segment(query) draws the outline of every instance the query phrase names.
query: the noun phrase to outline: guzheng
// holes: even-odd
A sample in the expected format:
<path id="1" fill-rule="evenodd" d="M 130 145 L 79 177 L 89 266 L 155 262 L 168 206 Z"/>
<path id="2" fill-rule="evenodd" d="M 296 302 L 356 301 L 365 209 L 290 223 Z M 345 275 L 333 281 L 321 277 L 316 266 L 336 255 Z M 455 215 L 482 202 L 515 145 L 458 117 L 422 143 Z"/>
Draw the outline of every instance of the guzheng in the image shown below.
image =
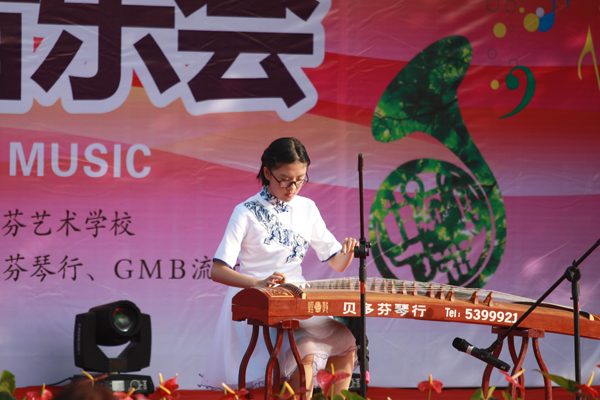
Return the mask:
<path id="1" fill-rule="evenodd" d="M 366 317 L 400 318 L 478 324 L 509 327 L 523 315 L 535 301 L 526 298 L 480 289 L 473 289 L 441 284 L 394 280 L 379 278 L 368 278 L 366 284 Z M 256 288 L 244 289 L 233 298 L 233 320 L 242 321 L 247 319 L 259 321 L 265 325 L 273 325 L 290 319 L 306 319 L 316 315 L 360 317 L 360 284 L 358 278 L 347 278 L 335 280 L 288 283 L 272 288 Z M 542 302 L 518 327 L 523 328 L 534 328 L 553 333 L 573 335 L 573 312 L 571 308 Z M 580 329 L 581 337 L 600 339 L 600 316 L 581 311 L 580 316 Z"/>

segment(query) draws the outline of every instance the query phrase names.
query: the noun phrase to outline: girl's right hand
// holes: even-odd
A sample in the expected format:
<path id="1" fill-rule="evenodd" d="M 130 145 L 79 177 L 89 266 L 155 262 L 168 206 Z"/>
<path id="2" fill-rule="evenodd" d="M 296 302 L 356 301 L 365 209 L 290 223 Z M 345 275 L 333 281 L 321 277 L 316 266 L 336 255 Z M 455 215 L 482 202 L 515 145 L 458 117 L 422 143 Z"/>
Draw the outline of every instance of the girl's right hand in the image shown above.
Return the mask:
<path id="1" fill-rule="evenodd" d="M 286 279 L 286 278 L 285 274 L 281 273 L 282 272 L 274 271 L 270 276 L 265 279 L 258 282 L 258 286 L 261 287 L 272 287 L 285 283 Z"/>

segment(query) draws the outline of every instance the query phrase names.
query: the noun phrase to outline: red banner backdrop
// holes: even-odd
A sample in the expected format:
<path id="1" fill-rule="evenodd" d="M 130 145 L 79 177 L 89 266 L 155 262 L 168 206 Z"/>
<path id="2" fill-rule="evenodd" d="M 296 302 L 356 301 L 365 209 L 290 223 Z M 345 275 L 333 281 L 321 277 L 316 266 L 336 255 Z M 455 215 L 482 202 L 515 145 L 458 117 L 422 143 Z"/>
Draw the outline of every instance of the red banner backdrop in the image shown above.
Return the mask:
<path id="1" fill-rule="evenodd" d="M 55 382 L 79 373 L 73 362 L 74 316 L 96 306 L 125 298 L 152 317 L 152 359 L 144 374 L 174 376 L 185 390 L 196 388 L 205 369 L 210 368 L 209 347 L 225 287 L 210 281 L 211 261 L 234 206 L 261 189 L 255 179 L 263 149 L 275 138 L 294 135 L 304 143 L 313 162 L 303 194 L 316 202 L 330 230 L 339 238 L 359 235 L 357 153 L 365 154 L 365 215 L 373 250 L 368 262 L 368 276 L 453 284 L 537 298 L 600 237 L 600 132 L 600 80 L 596 52 L 600 50 L 600 3 L 580 0 L 343 1 L 215 1 L 151 0 L 122 2 L 0 1 L 0 289 L 2 304 L 0 331 L 0 367 L 16 373 L 18 386 Z M 486 348 L 494 339 L 488 327 L 414 320 L 369 318 L 372 386 L 413 387 L 431 373 L 447 386 L 478 386 L 484 364 L 456 351 L 450 346 L 455 335 Z M 551 373 L 573 377 L 573 338 L 550 334 L 542 342 L 542 352 Z M 581 308 L 599 314 L 600 251 L 582 263 Z M 598 341 L 584 338 L 582 371 L 586 378 L 600 360 Z M 310 252 L 303 265 L 308 279 L 339 277 Z M 551 302 L 569 305 L 571 288 L 565 282 L 550 297 Z M 533 357 L 525 363 L 527 384 L 542 385 Z M 343 276 L 358 276 L 356 261 Z"/>

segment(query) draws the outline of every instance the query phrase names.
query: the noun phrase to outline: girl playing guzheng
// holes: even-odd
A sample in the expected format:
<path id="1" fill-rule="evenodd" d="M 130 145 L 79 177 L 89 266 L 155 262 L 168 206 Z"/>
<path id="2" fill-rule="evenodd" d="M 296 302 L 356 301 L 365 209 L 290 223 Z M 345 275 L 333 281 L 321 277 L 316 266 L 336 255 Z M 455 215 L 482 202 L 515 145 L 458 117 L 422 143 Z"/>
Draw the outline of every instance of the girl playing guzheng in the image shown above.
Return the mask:
<path id="1" fill-rule="evenodd" d="M 310 160 L 304 146 L 296 138 L 281 138 L 274 141 L 264 152 L 261 159 L 262 163 L 257 177 L 263 184 L 262 191 L 235 207 L 222 240 L 214 258 L 211 273 L 212 280 L 229 286 L 220 314 L 212 344 L 208 365 L 201 386 L 212 387 L 221 387 L 221 383 L 237 387 L 239 366 L 251 337 L 252 327 L 245 322 L 233 322 L 231 309 L 232 299 L 242 288 L 257 287 L 269 287 L 287 282 L 305 281 L 301 264 L 310 244 L 320 259 L 327 262 L 335 271 L 344 272 L 353 260 L 353 249 L 359 243 L 353 238 L 346 238 L 340 244 L 327 228 L 314 202 L 297 194 L 308 181 L 308 170 Z M 356 357 L 355 339 L 350 331 L 342 324 L 329 317 L 314 317 L 300 322 L 300 329 L 295 330 L 296 343 L 304 365 L 309 399 L 312 393 L 316 372 L 321 369 L 331 369 L 332 363 L 336 371 L 352 374 Z M 264 343 L 260 340 L 246 371 L 247 388 L 264 384 L 264 375 L 269 355 Z M 299 387 L 296 362 L 289 347 L 289 342 L 285 339 L 279 358 L 282 376 L 290 379 L 293 386 Z M 334 385 L 334 393 L 348 388 L 350 382 L 349 378 Z M 239 257 L 240 271 L 232 269 Z"/>

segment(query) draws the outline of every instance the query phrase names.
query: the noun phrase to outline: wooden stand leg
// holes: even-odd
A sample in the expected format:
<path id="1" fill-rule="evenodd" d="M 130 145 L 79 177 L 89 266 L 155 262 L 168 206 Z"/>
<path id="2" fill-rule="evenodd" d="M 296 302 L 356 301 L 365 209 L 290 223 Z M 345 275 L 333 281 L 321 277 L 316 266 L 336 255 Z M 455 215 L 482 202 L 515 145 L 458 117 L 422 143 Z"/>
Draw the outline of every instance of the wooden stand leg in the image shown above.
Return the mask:
<path id="1" fill-rule="evenodd" d="M 304 366 L 300 357 L 295 341 L 293 330 L 288 330 L 288 335 L 292 352 L 296 361 L 299 373 L 300 383 L 300 387 L 306 389 L 306 378 L 305 373 Z M 306 391 L 301 395 L 300 400 L 306 400 Z"/>
<path id="2" fill-rule="evenodd" d="M 543 372 L 548 373 L 548 370 L 542 358 L 539 346 L 539 338 L 533 338 L 532 343 L 533 351 L 539 367 Z M 544 375 L 545 396 L 545 400 L 552 400 L 552 391 L 551 380 Z"/>
<path id="3" fill-rule="evenodd" d="M 255 325 L 254 324 L 253 328 L 251 340 L 244 356 L 240 365 L 239 373 L 238 378 L 238 389 L 242 389 L 246 387 L 246 372 L 247 366 L 256 346 L 258 338 L 258 334 L 259 326 Z"/>
<path id="4" fill-rule="evenodd" d="M 523 336 L 522 338 L 520 351 L 518 356 L 517 356 L 514 343 L 514 335 L 509 335 L 508 339 L 509 341 L 509 348 L 514 365 L 512 372 L 512 375 L 516 374 L 517 372 L 521 370 L 528 347 L 529 340 L 529 336 Z M 509 383 L 509 388 L 511 395 L 513 399 L 520 398 L 525 400 L 525 393 L 513 383 Z M 520 375 L 517 381 L 524 387 L 525 384 L 524 379 L 524 375 Z M 520 395 L 517 397 L 517 393 Z"/>
<path id="5" fill-rule="evenodd" d="M 274 375 L 273 377 L 274 381 L 272 389 L 277 394 L 280 390 L 280 367 L 278 359 L 276 357 L 274 367 Z M 269 354 L 273 354 L 274 348 L 271 341 L 269 329 L 271 329 L 267 326 L 263 326 L 263 335 L 266 346 L 269 352 Z"/>
<path id="6" fill-rule="evenodd" d="M 270 357 L 269 361 L 267 365 L 265 376 L 265 400 L 269 400 L 270 394 L 274 393 L 273 392 L 273 383 L 272 385 L 273 377 L 273 372 L 274 366 L 277 361 L 277 357 L 281 348 L 283 340 L 283 328 L 277 328 L 276 343 Z M 263 327 L 266 328 L 268 329 L 268 327 Z"/>
<path id="7" fill-rule="evenodd" d="M 487 364 L 486 368 L 485 368 L 482 380 L 482 387 L 484 399 L 487 395 L 489 391 L 489 384 L 491 373 L 494 367 L 492 365 L 488 364 Z M 495 358 L 499 358 L 503 345 L 503 343 L 501 343 L 498 347 L 492 354 Z"/>

